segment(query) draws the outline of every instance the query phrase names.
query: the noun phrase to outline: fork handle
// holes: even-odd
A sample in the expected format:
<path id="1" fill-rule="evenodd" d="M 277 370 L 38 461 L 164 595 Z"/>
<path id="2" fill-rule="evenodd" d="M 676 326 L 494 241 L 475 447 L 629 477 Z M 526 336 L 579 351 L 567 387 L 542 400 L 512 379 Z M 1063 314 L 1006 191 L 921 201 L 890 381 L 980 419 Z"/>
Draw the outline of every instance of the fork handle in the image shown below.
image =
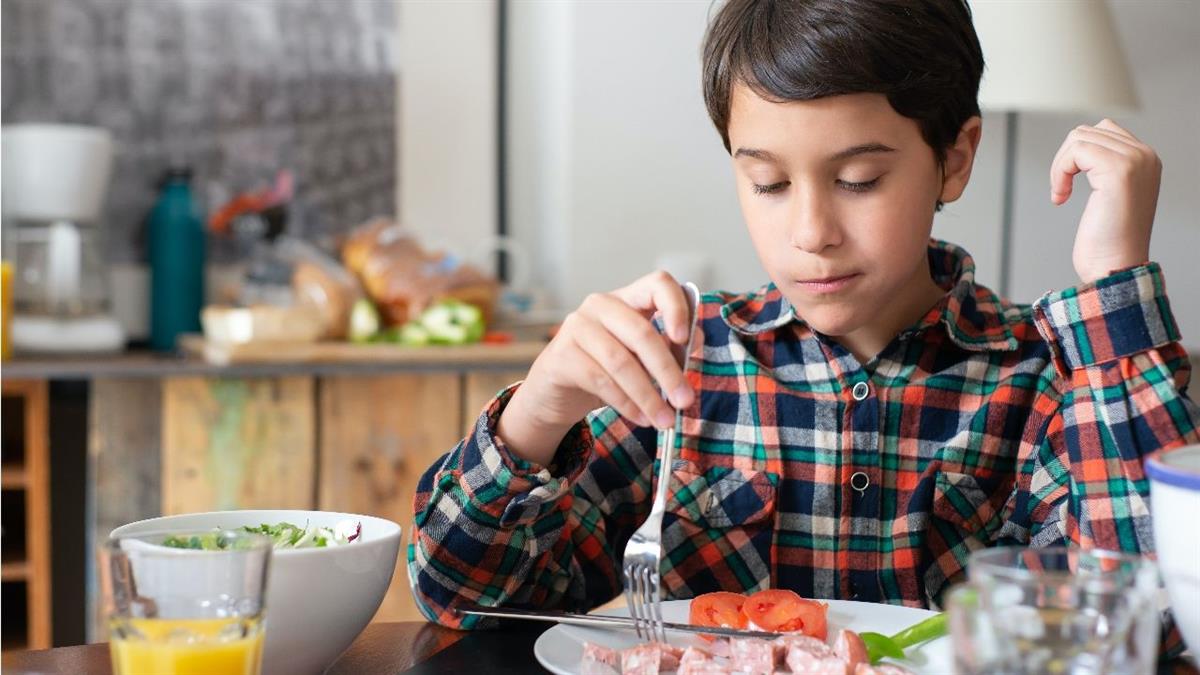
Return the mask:
<path id="1" fill-rule="evenodd" d="M 652 515 L 664 512 L 675 453 L 676 434 L 682 430 L 682 411 L 676 408 L 673 425 L 664 432 L 664 442 L 658 472 L 658 482 L 651 510 Z M 700 305 L 700 291 L 694 283 L 689 282 L 682 285 L 689 304 L 688 324 L 688 336 L 680 354 L 675 356 L 680 360 L 679 365 L 686 375 L 696 332 Z"/>
<path id="2" fill-rule="evenodd" d="M 667 429 L 664 433 L 664 442 L 658 470 L 658 478 L 652 510 L 665 510 L 665 507 L 675 451 L 675 443 L 676 431 L 674 427 Z M 676 411 L 676 428 L 680 423 L 680 413 Z"/>

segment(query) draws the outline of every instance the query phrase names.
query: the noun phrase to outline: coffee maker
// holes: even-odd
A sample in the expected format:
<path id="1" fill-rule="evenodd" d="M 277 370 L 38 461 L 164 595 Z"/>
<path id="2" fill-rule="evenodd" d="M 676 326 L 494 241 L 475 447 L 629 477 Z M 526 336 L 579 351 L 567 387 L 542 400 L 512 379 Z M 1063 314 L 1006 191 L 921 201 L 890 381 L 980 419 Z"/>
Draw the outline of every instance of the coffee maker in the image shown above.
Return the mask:
<path id="1" fill-rule="evenodd" d="M 82 353 L 111 352 L 124 348 L 125 336 L 121 326 L 109 312 L 108 273 L 101 236 L 101 218 L 112 165 L 113 142 L 107 130 L 85 126 L 46 124 L 15 124 L 0 128 L 0 150 L 2 162 L 0 214 L 3 218 L 5 255 L 14 265 L 12 342 L 17 352 Z"/>

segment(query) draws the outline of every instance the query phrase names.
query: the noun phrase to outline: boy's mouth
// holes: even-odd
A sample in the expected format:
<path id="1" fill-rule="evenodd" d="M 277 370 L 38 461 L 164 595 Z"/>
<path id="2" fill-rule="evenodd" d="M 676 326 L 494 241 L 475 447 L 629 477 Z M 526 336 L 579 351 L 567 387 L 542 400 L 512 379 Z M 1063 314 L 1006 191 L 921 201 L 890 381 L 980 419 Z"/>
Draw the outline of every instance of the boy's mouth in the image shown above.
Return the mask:
<path id="1" fill-rule="evenodd" d="M 795 283 L 804 290 L 815 293 L 831 293 L 843 290 L 861 276 L 860 272 L 851 274 L 796 280 Z"/>

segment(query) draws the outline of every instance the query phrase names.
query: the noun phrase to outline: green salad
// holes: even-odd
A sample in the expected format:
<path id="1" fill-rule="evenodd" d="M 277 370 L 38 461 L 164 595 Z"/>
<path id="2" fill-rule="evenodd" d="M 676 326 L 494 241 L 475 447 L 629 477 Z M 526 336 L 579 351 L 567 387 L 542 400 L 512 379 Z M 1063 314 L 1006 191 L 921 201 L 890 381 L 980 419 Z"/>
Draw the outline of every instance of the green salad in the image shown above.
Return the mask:
<path id="1" fill-rule="evenodd" d="M 274 549 L 319 548 L 347 545 L 361 540 L 362 527 L 360 521 L 344 520 L 339 522 L 332 528 L 313 526 L 308 523 L 301 527 L 285 522 L 255 526 L 242 526 L 238 531 L 264 535 L 272 539 Z M 224 550 L 236 547 L 236 542 L 225 536 L 223 528 L 215 528 L 213 532 L 193 535 L 176 535 L 168 536 L 161 545 L 175 548 L 205 550 Z"/>

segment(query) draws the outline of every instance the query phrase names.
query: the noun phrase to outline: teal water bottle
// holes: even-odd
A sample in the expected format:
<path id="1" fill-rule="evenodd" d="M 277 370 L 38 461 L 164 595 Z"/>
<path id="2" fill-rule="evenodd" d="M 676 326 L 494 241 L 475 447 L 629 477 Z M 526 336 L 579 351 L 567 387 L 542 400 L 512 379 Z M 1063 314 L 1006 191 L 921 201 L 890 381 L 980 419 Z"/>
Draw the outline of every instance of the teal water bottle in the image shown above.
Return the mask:
<path id="1" fill-rule="evenodd" d="M 161 351 L 174 350 L 179 334 L 200 332 L 200 315 L 204 300 L 204 266 L 206 237 L 202 219 L 191 190 L 191 170 L 187 168 L 170 168 L 164 176 L 157 201 L 151 212 L 147 227 L 148 255 L 151 273 L 150 342 L 153 349 Z"/>

